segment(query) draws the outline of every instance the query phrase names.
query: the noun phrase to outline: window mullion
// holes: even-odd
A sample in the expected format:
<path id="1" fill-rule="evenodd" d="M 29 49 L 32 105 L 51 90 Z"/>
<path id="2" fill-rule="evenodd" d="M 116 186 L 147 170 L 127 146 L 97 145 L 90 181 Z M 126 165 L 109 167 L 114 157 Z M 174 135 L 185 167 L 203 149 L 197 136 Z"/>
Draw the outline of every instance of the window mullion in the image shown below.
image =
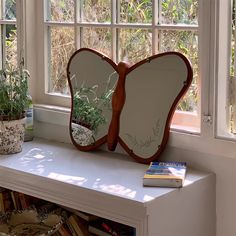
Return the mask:
<path id="1" fill-rule="evenodd" d="M 16 21 L 17 29 L 17 57 L 18 65 L 23 59 L 24 61 L 25 55 L 25 51 L 24 53 L 25 47 L 24 41 L 25 37 L 25 33 L 24 24 L 25 26 L 24 19 L 25 21 L 24 14 L 24 7 L 25 2 L 22 0 L 18 0 L 20 1 L 16 1 L 16 13 L 17 23 Z"/>
<path id="2" fill-rule="evenodd" d="M 3 32 L 3 27 L 0 23 L 0 57 L 3 58 L 2 54 L 3 56 L 3 34 L 2 36 Z M 3 66 L 3 60 L 1 60 L 0 67 L 1 70 Z"/>
<path id="3" fill-rule="evenodd" d="M 159 13 L 157 9 L 158 9 L 158 0 L 153 0 L 152 9 L 153 13 L 152 26 L 152 53 L 155 54 L 158 52 L 158 48 L 157 44 L 158 40 L 158 30 L 157 32 L 156 27 L 158 23 Z"/>
<path id="4" fill-rule="evenodd" d="M 234 18 L 233 20 L 235 25 L 233 26 L 235 27 L 234 32 L 234 47 L 233 51 L 236 52 L 236 10 L 234 9 L 233 8 L 234 12 Z M 235 54 L 234 52 L 234 78 L 236 75 L 236 53 Z M 233 1 L 232 5 L 234 2 L 234 7 L 236 7 L 236 0 L 233 0 Z"/>
<path id="5" fill-rule="evenodd" d="M 111 32 L 112 36 L 111 41 L 112 39 L 111 46 L 111 56 L 113 60 L 113 61 L 117 61 L 117 31 L 118 29 L 114 27 L 117 21 L 118 24 L 119 22 L 119 11 L 120 1 L 112 0 L 111 3 Z"/>
<path id="6" fill-rule="evenodd" d="M 2 58 L 3 60 L 2 59 L 3 66 L 5 64 L 6 60 L 6 25 L 2 25 Z"/>
<path id="7" fill-rule="evenodd" d="M 76 51 L 79 47 L 80 49 L 80 43 L 81 45 L 80 38 L 80 31 L 77 25 L 77 23 L 79 20 L 81 16 L 80 11 L 81 7 L 78 2 L 77 0 L 74 0 L 74 30 L 75 32 L 74 37 L 75 43 L 74 41 L 75 45 L 75 46 Z"/>

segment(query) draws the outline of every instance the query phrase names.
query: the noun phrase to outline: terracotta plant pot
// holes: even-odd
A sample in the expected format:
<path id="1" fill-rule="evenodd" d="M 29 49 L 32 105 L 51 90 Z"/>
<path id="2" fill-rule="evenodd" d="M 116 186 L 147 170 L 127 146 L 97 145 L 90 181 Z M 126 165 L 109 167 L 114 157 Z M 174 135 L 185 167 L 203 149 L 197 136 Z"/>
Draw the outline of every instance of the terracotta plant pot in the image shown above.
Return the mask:
<path id="1" fill-rule="evenodd" d="M 25 128 L 24 130 L 25 124 L 25 118 L 22 119 L 9 121 L 0 121 L 0 154 L 11 154 L 21 152 L 24 140 L 24 134 Z"/>

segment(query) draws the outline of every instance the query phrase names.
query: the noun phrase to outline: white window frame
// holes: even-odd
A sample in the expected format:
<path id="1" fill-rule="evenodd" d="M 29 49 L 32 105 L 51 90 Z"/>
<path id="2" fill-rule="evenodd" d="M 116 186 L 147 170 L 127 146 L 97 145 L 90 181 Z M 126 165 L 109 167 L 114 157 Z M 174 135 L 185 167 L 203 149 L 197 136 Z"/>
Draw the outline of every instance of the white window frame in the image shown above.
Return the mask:
<path id="1" fill-rule="evenodd" d="M 225 77 L 220 64 L 225 63 L 227 55 L 222 47 L 222 40 L 223 34 L 222 30 L 227 29 L 226 24 L 217 21 L 225 21 L 225 9 L 230 0 L 225 1 L 219 0 L 199 0 L 200 13 L 199 22 L 199 48 L 201 88 L 201 133 L 197 135 L 195 134 L 181 132 L 174 130 L 171 131 L 170 138 L 168 145 L 178 148 L 192 151 L 201 152 L 235 158 L 236 148 L 236 143 L 228 140 L 217 135 L 216 129 L 220 111 L 217 108 L 217 99 L 220 95 L 216 93 L 218 87 L 217 82 L 221 77 Z M 28 34 L 27 40 L 28 56 L 28 65 L 34 80 L 32 94 L 35 103 L 40 105 L 35 105 L 35 110 L 37 114 L 38 120 L 49 124 L 60 125 L 60 127 L 68 125 L 70 100 L 68 97 L 54 96 L 48 94 L 44 94 L 45 90 L 44 81 L 45 76 L 44 72 L 45 54 L 46 47 L 45 44 L 44 23 L 40 20 L 43 16 L 43 8 L 39 0 L 24 0 L 29 2 L 27 6 L 27 12 L 31 13 L 32 17 L 30 22 L 32 33 Z M 32 8 L 35 11 L 28 11 L 30 4 Z M 37 17 L 35 22 L 31 22 L 35 19 L 33 15 Z M 32 27 L 35 23 L 36 27 Z"/>
<path id="2" fill-rule="evenodd" d="M 139 28 L 148 29 L 152 30 L 153 34 L 152 41 L 152 54 L 158 53 L 157 38 L 158 34 L 158 30 L 176 30 L 199 31 L 199 26 L 193 25 L 169 25 L 164 24 L 160 25 L 157 24 L 158 16 L 157 17 L 158 11 L 152 11 L 155 13 L 151 24 L 134 24 L 116 23 L 115 20 L 116 0 L 112 0 L 112 7 L 113 11 L 112 17 L 112 21 L 110 24 L 104 23 L 88 23 L 90 22 L 83 23 L 77 22 L 78 15 L 75 13 L 75 22 L 71 23 L 50 22 L 47 22 L 43 13 L 45 10 L 43 4 L 43 0 L 39 0 L 36 4 L 37 4 L 38 18 L 38 24 L 40 31 L 38 34 L 38 47 L 44 50 L 39 51 L 38 57 L 39 59 L 38 64 L 41 69 L 38 72 L 38 77 L 46 79 L 44 81 L 40 80 L 37 84 L 38 91 L 36 95 L 36 99 L 38 103 L 44 103 L 42 104 L 61 106 L 63 103 L 63 106 L 68 107 L 70 106 L 70 98 L 65 95 L 54 94 L 49 92 L 48 80 L 47 59 L 48 52 L 47 39 L 47 27 L 52 26 L 72 26 L 75 30 L 75 47 L 80 48 L 80 44 L 78 28 L 89 26 L 98 27 L 107 27 L 111 28 L 113 33 L 112 48 L 112 59 L 116 62 L 116 54 L 114 53 L 116 50 L 116 28 Z M 158 0 L 153 0 L 153 9 L 157 9 Z M 41 20 L 44 19 L 44 22 Z"/>
<path id="3" fill-rule="evenodd" d="M 24 4 L 22 0 L 18 0 L 17 2 L 16 0 L 16 19 L 12 20 L 6 19 L 1 19 L 1 16 L 0 19 L 0 26 L 5 25 L 16 25 L 17 29 L 17 61 L 19 64 L 20 60 L 24 57 L 24 49 L 23 51 L 24 45 L 24 38 L 23 31 L 24 33 L 23 24 L 23 4 Z M 6 62 L 5 61 L 5 44 L 1 41 L 3 40 L 1 37 L 0 42 L 1 45 L 0 50 L 0 55 L 2 63 Z M 0 16 L 4 15 L 3 14 L 4 5 L 4 1 L 2 0 L 0 0 L 1 1 L 0 6 L 1 6 L 0 11 L 1 11 Z M 2 28 L 1 26 L 0 30 Z M 1 64 L 0 67 L 2 66 Z"/>

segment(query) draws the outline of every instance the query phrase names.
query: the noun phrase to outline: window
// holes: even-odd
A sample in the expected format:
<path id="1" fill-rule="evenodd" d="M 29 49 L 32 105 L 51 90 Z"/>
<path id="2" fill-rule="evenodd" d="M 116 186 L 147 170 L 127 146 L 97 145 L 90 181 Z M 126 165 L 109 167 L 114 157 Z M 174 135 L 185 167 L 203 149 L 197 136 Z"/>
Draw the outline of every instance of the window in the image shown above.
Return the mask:
<path id="1" fill-rule="evenodd" d="M 189 91 L 183 100 L 179 105 L 172 126 L 175 128 L 186 126 L 188 130 L 190 126 L 195 126 L 191 130 L 195 132 L 200 130 L 200 120 L 199 115 L 200 107 L 199 52 L 199 30 L 198 21 L 199 5 L 198 0 L 140 0 L 136 1 L 116 0 L 89 0 L 83 1 L 67 0 L 44 0 L 44 15 L 43 32 L 47 36 L 44 42 L 45 55 L 46 55 L 44 63 L 46 72 L 45 76 L 46 78 L 44 87 L 45 95 L 42 95 L 49 104 L 55 102 L 48 102 L 56 97 L 60 100 L 62 96 L 68 95 L 68 89 L 66 75 L 66 66 L 70 56 L 77 49 L 84 47 L 89 47 L 95 49 L 104 53 L 117 62 L 124 60 L 134 63 L 154 54 L 171 50 L 178 51 L 186 55 L 192 63 L 194 71 L 194 79 Z"/>
<path id="2" fill-rule="evenodd" d="M 235 26 L 236 20 L 236 5 L 235 7 L 236 0 L 232 1 L 231 10 L 231 14 L 232 18 L 231 23 L 231 29 L 230 33 L 231 33 L 229 41 L 230 49 L 230 65 L 228 77 L 229 82 L 227 86 L 228 86 L 228 90 L 227 111 L 227 125 L 226 129 L 232 137 L 236 137 L 236 136 L 234 136 L 236 133 L 236 98 L 235 94 L 236 88 L 236 56 L 235 52 L 236 46 L 235 42 L 236 32 Z"/>
<path id="3" fill-rule="evenodd" d="M 16 10 L 16 1 L 14 0 L 0 0 L 0 36 L 1 34 L 0 43 L 1 43 L 0 52 L 1 60 L 0 67 L 3 67 L 4 64 L 7 63 L 14 66 L 17 64 L 17 37 Z"/>
<path id="4" fill-rule="evenodd" d="M 218 51 L 220 55 L 218 61 L 218 69 L 217 74 L 218 78 L 217 89 L 217 103 L 216 101 L 217 109 L 217 136 L 226 138 L 235 139 L 236 137 L 236 95 L 235 97 L 236 89 L 236 56 L 235 52 L 236 46 L 235 42 L 236 32 L 235 24 L 236 20 L 236 1 L 234 0 L 221 6 L 220 7 L 219 15 L 224 15 L 227 17 L 219 17 L 219 32 L 218 47 Z"/>

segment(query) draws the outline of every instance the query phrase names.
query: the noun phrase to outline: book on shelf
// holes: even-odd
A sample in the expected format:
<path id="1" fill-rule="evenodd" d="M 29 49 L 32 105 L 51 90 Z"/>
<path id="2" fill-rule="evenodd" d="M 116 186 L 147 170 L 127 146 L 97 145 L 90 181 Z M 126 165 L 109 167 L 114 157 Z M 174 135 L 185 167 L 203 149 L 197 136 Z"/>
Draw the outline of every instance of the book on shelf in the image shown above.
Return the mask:
<path id="1" fill-rule="evenodd" d="M 14 205 L 11 195 L 10 191 L 6 189 L 7 190 L 1 190 L 0 193 L 0 210 L 1 212 L 5 212 L 10 211 L 14 209 Z"/>
<path id="2" fill-rule="evenodd" d="M 68 219 L 68 220 L 70 224 L 70 225 L 73 229 L 72 231 L 76 233 L 76 235 L 83 236 L 89 236 L 89 230 L 88 232 L 87 222 L 77 216 L 73 214 L 74 215 L 71 215 Z"/>
<path id="3" fill-rule="evenodd" d="M 145 186 L 166 187 L 182 187 L 186 174 L 186 163 L 184 162 L 151 162 L 143 177 L 143 185 Z"/>
<path id="4" fill-rule="evenodd" d="M 100 218 L 97 220 L 93 221 L 89 223 L 88 230 L 91 234 L 99 236 L 134 236 L 136 235 L 135 230 L 133 227 L 118 223 L 107 219 Z"/>
<path id="5" fill-rule="evenodd" d="M 20 200 L 21 209 L 25 209 L 29 208 L 30 204 L 29 202 L 29 198 L 28 195 L 23 194 L 25 193 L 18 192 L 19 202 Z"/>
<path id="6" fill-rule="evenodd" d="M 70 230 L 68 228 L 65 223 L 61 225 L 58 231 L 58 233 L 62 236 L 71 236 Z"/>
<path id="7" fill-rule="evenodd" d="M 87 221 L 90 221 L 97 220 L 99 217 L 95 215 L 81 211 L 70 208 L 69 207 L 61 206 L 62 208 L 74 214 Z"/>

